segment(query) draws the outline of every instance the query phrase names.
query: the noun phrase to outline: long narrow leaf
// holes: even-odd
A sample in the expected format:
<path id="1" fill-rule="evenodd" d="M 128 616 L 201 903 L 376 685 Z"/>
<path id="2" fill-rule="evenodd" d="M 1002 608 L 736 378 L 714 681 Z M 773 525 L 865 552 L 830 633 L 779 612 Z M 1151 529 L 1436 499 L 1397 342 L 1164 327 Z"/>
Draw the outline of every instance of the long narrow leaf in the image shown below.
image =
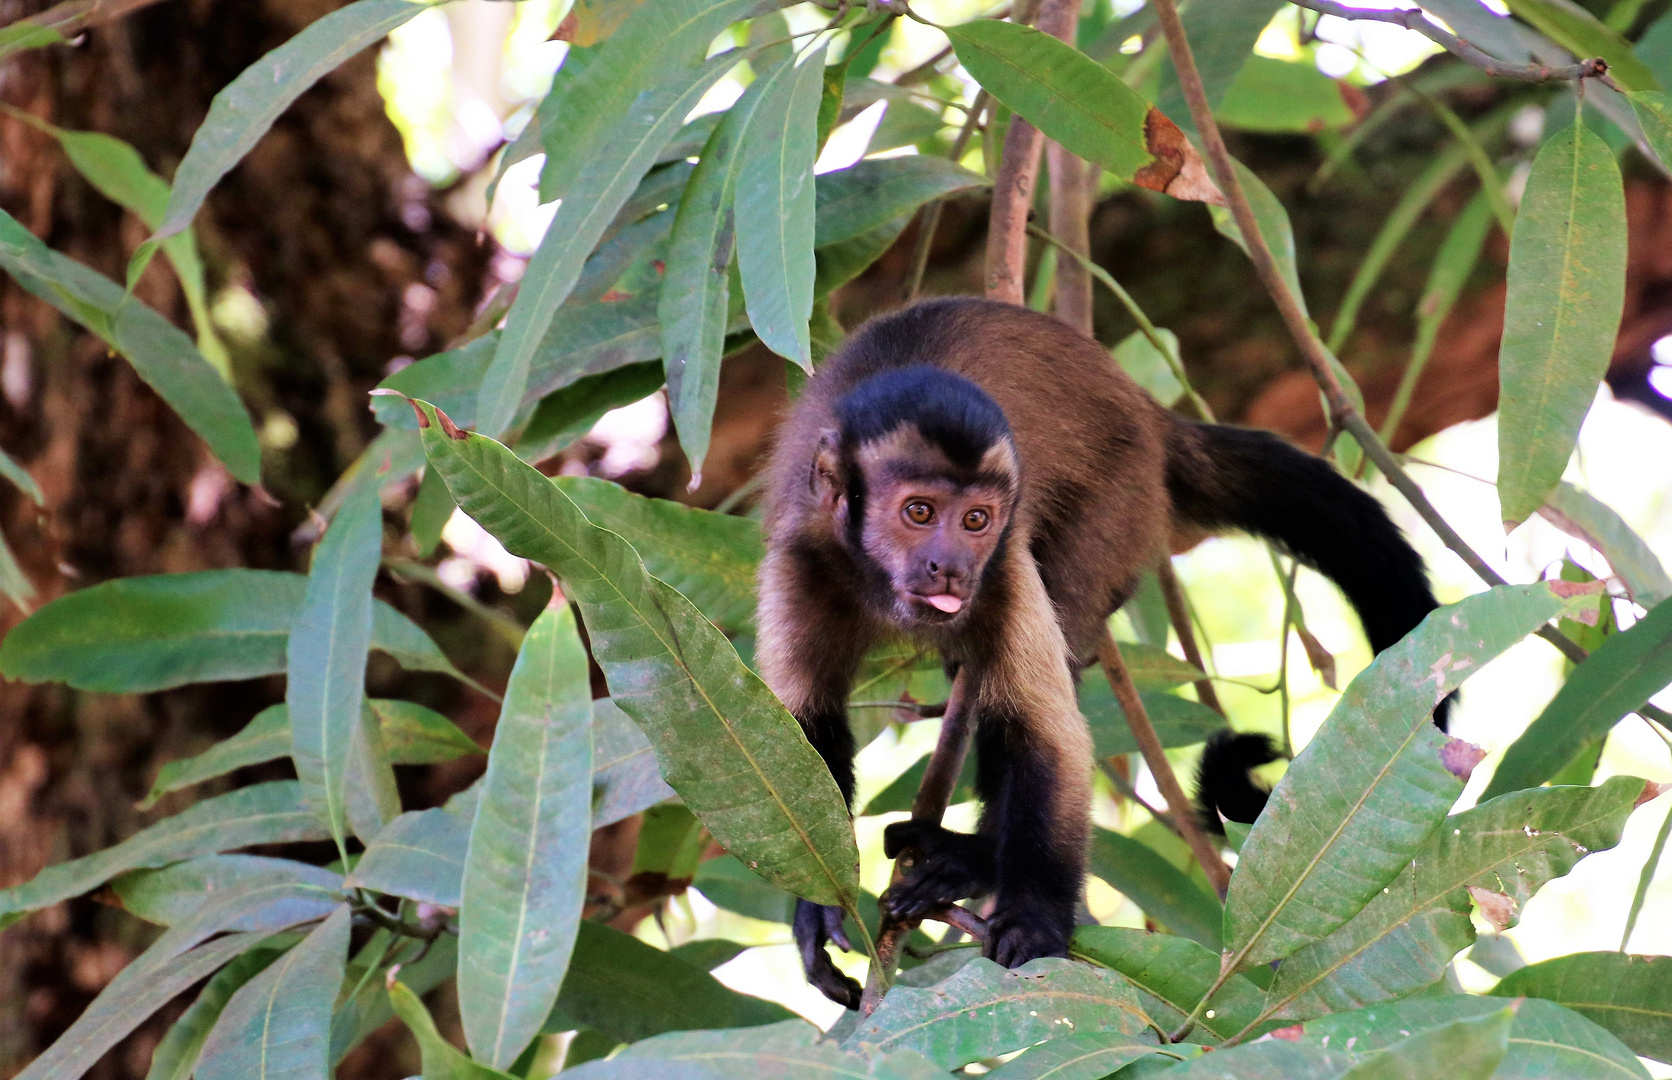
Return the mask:
<path id="1" fill-rule="evenodd" d="M 1672 956 L 1643 956 L 1611 952 L 1592 952 L 1567 955 L 1523 968 L 1500 981 L 1492 991 L 1493 995 L 1537 997 L 1562 1004 L 1611 1032 L 1639 1055 L 1662 1061 L 1672 1058 Z"/>
<path id="2" fill-rule="evenodd" d="M 358 0 L 312 22 L 284 44 L 249 66 L 215 97 L 176 173 L 167 208 L 153 238 L 159 240 L 187 228 L 210 190 L 255 144 L 294 100 L 326 74 L 426 9 L 424 5 L 402 0 Z"/>
<path id="3" fill-rule="evenodd" d="M 336 894 L 342 890 L 343 877 L 332 870 L 295 860 L 244 854 L 215 854 L 179 861 L 160 868 L 130 871 L 113 880 L 110 887 L 123 908 L 139 918 L 164 926 L 177 925 L 195 916 L 213 897 L 268 884 L 311 885 Z"/>
<path id="4" fill-rule="evenodd" d="M 0 210 L 0 264 L 19 284 L 98 336 L 129 360 L 135 371 L 204 441 L 238 481 L 252 485 L 260 482 L 260 450 L 250 418 L 237 395 L 186 335 L 147 305 L 127 295 L 119 284 L 46 246 L 14 219 Z"/>
<path id="5" fill-rule="evenodd" d="M 1291 765 L 1243 846 L 1226 903 L 1225 937 L 1239 967 L 1278 958 L 1341 927 L 1390 881 L 1445 817 L 1481 752 L 1438 732 L 1427 720 L 1435 705 L 1477 668 L 1579 601 L 1558 596 L 1549 582 L 1526 586 L 1502 586 L 1436 611 L 1399 643 L 1382 652 L 1350 685 L 1319 733 Z"/>
<path id="6" fill-rule="evenodd" d="M 465 1054 L 450 1044 L 435 1026 L 433 1019 L 418 996 L 401 981 L 393 981 L 388 986 L 387 995 L 394 1011 L 413 1034 L 420 1047 L 423 1080 L 511 1080 L 508 1074 L 473 1061 Z"/>
<path id="7" fill-rule="evenodd" d="M 1072 955 L 1117 972 L 1140 992 L 1139 999 L 1149 1016 L 1165 1030 L 1172 1030 L 1193 1012 L 1219 973 L 1219 956 L 1198 943 L 1180 937 L 1119 927 L 1088 926 L 1076 928 L 1071 947 Z M 1246 977 L 1234 974 L 1216 994 L 1213 1008 L 1200 1015 L 1199 1024 L 1210 1037 L 1223 1041 L 1240 1032 L 1258 1018 L 1263 999 L 1262 990 Z"/>
<path id="8" fill-rule="evenodd" d="M 1100 827 L 1094 827 L 1089 868 L 1091 872 L 1128 896 L 1148 915 L 1179 935 L 1197 942 L 1217 953 L 1221 947 L 1222 904 L 1152 849 L 1134 839 Z"/>
<path id="9" fill-rule="evenodd" d="M 346 904 L 339 907 L 298 944 L 237 991 L 229 1001 L 203 1047 L 195 1073 L 198 1080 L 323 1080 L 331 1074 L 328 1057 L 332 1009 L 342 983 L 350 930 L 350 909 Z"/>
<path id="10" fill-rule="evenodd" d="M 736 184 L 743 142 L 764 90 L 771 84 L 774 69 L 764 69 L 725 114 L 701 149 L 701 156 L 680 201 L 672 235 L 658 307 L 671 416 L 694 475 L 699 474 L 707 452 L 730 305 L 729 282 L 737 235 Z"/>
<path id="11" fill-rule="evenodd" d="M 513 552 L 550 566 L 582 609 L 595 656 L 609 681 L 614 701 L 640 724 L 655 745 L 664 776 L 727 849 L 784 888 L 815 901 L 853 909 L 857 895 L 857 850 L 843 802 L 827 769 L 787 711 L 743 664 L 722 634 L 674 590 L 647 574 L 632 548 L 618 536 L 591 524 L 559 487 L 491 440 L 464 433 L 419 402 L 426 425 L 423 433 L 430 464 L 443 475 L 457 503 Z"/>
<path id="12" fill-rule="evenodd" d="M 783 65 L 767 77 L 757 105 L 742 137 L 735 198 L 747 210 L 736 222 L 737 257 L 750 321 L 762 343 L 809 372 L 813 369 L 808 323 L 812 313 L 815 266 L 813 251 L 816 198 L 813 168 L 818 151 L 816 121 L 822 91 L 825 51 L 822 45 L 795 66 Z"/>
<path id="13" fill-rule="evenodd" d="M 199 682 L 240 680 L 285 672 L 290 629 L 307 591 L 307 578 L 299 574 L 263 570 L 231 569 L 120 578 L 73 592 L 46 605 L 0 640 L 0 676 L 26 682 L 63 682 L 77 689 L 117 693 L 142 693 Z M 463 678 L 424 630 L 386 602 L 373 603 L 371 646 L 393 657 L 407 670 L 440 672 Z"/>
<path id="14" fill-rule="evenodd" d="M 309 802 L 319 812 L 340 845 L 348 827 L 345 794 L 349 745 L 363 708 L 365 667 L 372 629 L 372 585 L 380 562 L 382 541 L 381 503 L 375 487 L 367 487 L 343 507 L 316 550 L 305 596 L 289 638 L 287 653 L 287 703 L 292 737 L 292 757 Z"/>
<path id="15" fill-rule="evenodd" d="M 329 835 L 304 802 L 300 785 L 294 781 L 276 781 L 239 789 L 197 804 L 183 812 L 159 822 L 120 843 L 89 856 L 48 867 L 29 881 L 0 891 L 0 925 L 18 913 L 32 911 L 91 890 L 120 873 L 144 867 L 156 867 L 184 859 L 253 845 L 318 840 Z"/>
<path id="16" fill-rule="evenodd" d="M 1500 348 L 1499 495 L 1505 528 L 1514 528 L 1537 510 L 1555 488 L 1569 460 L 1582 423 L 1613 353 L 1624 300 L 1626 249 L 1626 213 L 1619 169 L 1606 143 L 1581 122 L 1547 139 L 1536 157 L 1518 213 L 1509 256 L 1504 332 Z"/>
<path id="17" fill-rule="evenodd" d="M 557 311 L 577 281 L 586 258 L 653 162 L 657 153 L 701 97 L 738 59 L 725 53 L 695 68 L 681 69 L 634 102 L 631 112 L 615 121 L 599 142 L 564 146 L 561 156 L 580 163 L 580 171 L 563 192 L 563 201 L 527 267 L 478 395 L 475 424 L 482 431 L 498 436 L 510 426 L 528 388 L 531 363 Z"/>
<path id="18" fill-rule="evenodd" d="M 1508 1038 L 1515 1010 L 1505 1008 L 1482 1016 L 1463 1019 L 1412 1035 L 1391 1045 L 1368 1061 L 1346 1073 L 1342 1080 L 1426 1080 L 1443 1075 L 1454 1080 L 1490 1080 L 1508 1051 Z"/>
<path id="19" fill-rule="evenodd" d="M 211 978 L 180 1018 L 172 1024 L 154 1051 L 145 1080 L 189 1080 L 197 1062 L 204 1043 L 232 995 L 281 955 L 281 950 L 270 947 L 259 947 L 244 953 L 225 966 Z"/>
<path id="20" fill-rule="evenodd" d="M 1646 607 L 1653 607 L 1672 597 L 1672 581 L 1658 557 L 1617 512 L 1586 491 L 1561 481 L 1538 512 L 1559 528 L 1589 544 L 1604 555 L 1613 571 L 1622 578 L 1634 599 Z"/>
<path id="21" fill-rule="evenodd" d="M 1636 778 L 1617 777 L 1597 788 L 1569 787 L 1525 790 L 1496 798 L 1448 819 L 1406 869 L 1358 914 L 1334 933 L 1286 958 L 1272 986 L 1264 1014 L 1281 1018 L 1305 1018 L 1382 1003 L 1438 983 L 1451 959 L 1473 939 L 1470 887 L 1517 911 L 1542 884 L 1566 873 L 1586 854 L 1614 847 L 1643 786 Z"/>
<path id="22" fill-rule="evenodd" d="M 566 605 L 545 611 L 530 628 L 512 672 L 495 735 L 466 857 L 460 913 L 460 1006 L 466 1038 L 474 1056 L 498 1068 L 510 1067 L 538 1032 L 559 993 L 585 900 L 592 783 L 592 707 L 587 655 L 579 639 L 572 610 Z"/>
<path id="23" fill-rule="evenodd" d="M 1482 797 L 1486 798 L 1548 781 L 1575 757 L 1587 742 L 1605 734 L 1630 712 L 1643 706 L 1649 697 L 1672 683 L 1672 603 L 1663 602 L 1625 632 L 1610 635 L 1596 651 L 1576 668 L 1543 711 L 1505 753 Z"/>

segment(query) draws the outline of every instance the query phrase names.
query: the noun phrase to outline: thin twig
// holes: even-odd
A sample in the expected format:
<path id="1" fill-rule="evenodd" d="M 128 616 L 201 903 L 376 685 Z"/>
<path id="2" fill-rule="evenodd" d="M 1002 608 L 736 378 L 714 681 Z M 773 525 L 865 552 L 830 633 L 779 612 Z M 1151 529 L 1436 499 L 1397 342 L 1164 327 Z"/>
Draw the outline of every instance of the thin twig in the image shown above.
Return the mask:
<path id="1" fill-rule="evenodd" d="M 1390 9 L 1373 9 L 1355 8 L 1329 0 L 1293 0 L 1297 6 L 1350 21 L 1372 21 L 1392 24 L 1422 35 L 1461 59 L 1491 75 L 1525 82 L 1574 81 L 1594 78 L 1616 90 L 1620 89 L 1607 74 L 1609 65 L 1599 57 L 1584 59 L 1573 64 L 1554 67 L 1537 63 L 1515 64 L 1499 60 L 1430 21 L 1420 8 Z"/>
<path id="2" fill-rule="evenodd" d="M 966 704 L 968 677 L 964 669 L 954 677 L 940 734 L 913 802 L 912 818 L 938 824 L 944 815 L 968 750 L 973 726 Z M 901 946 L 917 923 L 911 920 L 895 920 L 885 912 L 878 929 L 872 961 L 860 1005 L 861 1016 L 869 1016 L 878 1007 L 892 982 Z M 903 864 L 909 862 L 906 852 L 902 852 L 893 869 L 892 883 L 904 878 Z"/>
<path id="3" fill-rule="evenodd" d="M 1088 337 L 1093 336 L 1092 282 L 1084 264 L 1090 252 L 1089 227 L 1091 200 L 1085 184 L 1086 164 L 1072 152 L 1054 141 L 1046 145 L 1046 156 L 1049 169 L 1049 229 L 1064 244 L 1056 255 L 1054 312 L 1061 320 Z M 1075 43 L 1080 13 L 1078 3 L 1057 3 L 1044 6 L 1038 21 L 1038 29 L 1071 45 Z"/>
<path id="4" fill-rule="evenodd" d="M 1157 568 L 1158 578 L 1170 621 L 1178 637 L 1186 660 L 1199 670 L 1206 672 L 1202 654 L 1195 637 L 1185 593 L 1173 567 L 1170 557 L 1163 557 Z M 1205 677 L 1193 683 L 1199 700 L 1224 718 L 1226 714 L 1210 679 Z"/>
<path id="5" fill-rule="evenodd" d="M 1122 796 L 1131 800 L 1150 814 L 1152 818 L 1182 839 L 1182 832 L 1173 819 L 1172 814 L 1151 804 L 1139 794 L 1129 778 L 1121 774 L 1117 765 L 1122 761 L 1119 755 L 1112 755 L 1098 763 L 1112 784 Z"/>
<path id="6" fill-rule="evenodd" d="M 1098 658 L 1116 698 L 1126 715 L 1128 725 L 1163 798 L 1167 803 L 1173 822 L 1203 868 L 1216 891 L 1223 897 L 1228 888 L 1230 873 L 1218 852 L 1199 828 L 1191 812 L 1191 802 L 1184 794 L 1120 654 L 1118 645 L 1105 629 L 1098 651 Z"/>
<path id="7" fill-rule="evenodd" d="M 905 297 L 908 303 L 916 299 L 919 292 L 944 204 L 943 197 L 931 201 L 924 209 L 912 252 Z M 981 128 L 981 117 L 991 98 L 986 89 L 981 89 L 972 103 L 967 113 L 965 122 L 954 142 L 949 155 L 954 163 L 960 160 L 973 134 Z"/>
<path id="8" fill-rule="evenodd" d="M 1092 277 L 1111 291 L 1138 325 L 1140 330 L 1163 358 L 1201 418 L 1213 423 L 1214 416 L 1206 401 L 1195 391 L 1173 346 L 1165 339 L 1127 291 L 1104 268 L 1067 246 L 1062 240 L 1043 229 L 1030 223 L 1027 227 L 1028 232 L 1078 260 Z"/>

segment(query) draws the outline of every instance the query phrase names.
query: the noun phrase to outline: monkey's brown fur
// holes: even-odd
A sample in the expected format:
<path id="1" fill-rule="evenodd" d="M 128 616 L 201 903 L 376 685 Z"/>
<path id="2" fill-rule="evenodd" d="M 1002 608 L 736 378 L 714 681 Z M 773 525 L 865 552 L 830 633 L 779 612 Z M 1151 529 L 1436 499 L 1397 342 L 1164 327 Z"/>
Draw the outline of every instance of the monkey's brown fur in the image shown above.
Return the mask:
<path id="1" fill-rule="evenodd" d="M 1042 313 L 981 300 L 943 298 L 880 317 L 856 331 L 810 381 L 781 430 L 770 465 L 757 651 L 762 676 L 800 721 L 851 803 L 853 744 L 845 702 L 859 662 L 878 639 L 902 633 L 934 646 L 968 681 L 977 726 L 978 792 L 985 806 L 978 836 L 962 837 L 921 821 L 891 825 L 886 842 L 890 855 L 908 845 L 925 853 L 911 875 L 883 897 L 885 910 L 911 917 L 941 903 L 994 891 L 986 954 L 1012 967 L 1040 955 L 1064 955 L 1084 872 L 1093 746 L 1074 696 L 1074 674 L 1093 660 L 1107 620 L 1174 542 L 1230 528 L 1245 529 L 1284 545 L 1339 582 L 1359 611 L 1375 649 L 1391 644 L 1434 606 L 1419 560 L 1375 501 L 1322 463 L 1267 434 L 1191 422 L 1164 409 L 1123 372 L 1104 348 Z M 976 571 L 966 608 L 948 621 L 914 620 L 894 563 L 910 564 L 911 528 L 897 539 L 864 514 L 866 485 L 916 471 L 1010 513 L 996 546 L 966 539 Z M 980 465 L 954 466 L 914 417 L 936 403 L 902 400 L 895 387 L 922 386 L 978 417 L 1003 410 L 996 427 L 970 421 Z M 822 946 L 840 938 L 840 915 L 803 902 L 794 927 L 809 978 L 833 999 L 853 1005 L 859 989 L 830 963 Z M 955 410 L 923 421 L 959 442 Z M 858 401 L 886 420 L 868 426 L 854 419 Z M 951 373 L 976 385 L 930 373 L 912 383 L 917 364 Z M 844 518 L 847 482 L 864 519 Z"/>

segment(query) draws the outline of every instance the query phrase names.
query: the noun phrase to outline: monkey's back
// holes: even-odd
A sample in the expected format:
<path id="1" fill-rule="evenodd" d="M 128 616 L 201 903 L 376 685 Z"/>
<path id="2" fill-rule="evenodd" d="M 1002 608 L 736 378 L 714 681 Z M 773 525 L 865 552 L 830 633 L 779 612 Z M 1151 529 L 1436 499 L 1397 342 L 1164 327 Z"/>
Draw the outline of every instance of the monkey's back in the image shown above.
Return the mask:
<path id="1" fill-rule="evenodd" d="M 809 499 L 807 469 L 822 432 L 835 427 L 834 406 L 853 386 L 882 371 L 920 363 L 940 367 L 973 380 L 1005 411 L 1021 461 L 1024 490 L 1014 529 L 1031 548 L 1070 644 L 1082 662 L 1089 662 L 1102 619 L 1130 593 L 1139 571 L 1159 558 L 1166 547 L 1171 512 L 1164 477 L 1171 417 L 1121 370 L 1106 350 L 1049 315 L 974 297 L 930 300 L 872 319 L 853 333 L 810 381 L 781 430 L 772 458 L 767 522 L 772 537 L 800 519 Z"/>

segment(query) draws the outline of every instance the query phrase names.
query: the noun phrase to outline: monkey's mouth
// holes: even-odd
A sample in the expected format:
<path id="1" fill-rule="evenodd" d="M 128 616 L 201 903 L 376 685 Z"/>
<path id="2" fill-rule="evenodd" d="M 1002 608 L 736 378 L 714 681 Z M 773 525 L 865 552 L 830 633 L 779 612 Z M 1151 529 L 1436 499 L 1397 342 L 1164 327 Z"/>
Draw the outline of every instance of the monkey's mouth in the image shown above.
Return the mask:
<path id="1" fill-rule="evenodd" d="M 965 599 L 950 593 L 925 594 L 914 592 L 907 593 L 911 600 L 929 607 L 946 616 L 952 616 L 958 614 L 965 605 Z"/>

